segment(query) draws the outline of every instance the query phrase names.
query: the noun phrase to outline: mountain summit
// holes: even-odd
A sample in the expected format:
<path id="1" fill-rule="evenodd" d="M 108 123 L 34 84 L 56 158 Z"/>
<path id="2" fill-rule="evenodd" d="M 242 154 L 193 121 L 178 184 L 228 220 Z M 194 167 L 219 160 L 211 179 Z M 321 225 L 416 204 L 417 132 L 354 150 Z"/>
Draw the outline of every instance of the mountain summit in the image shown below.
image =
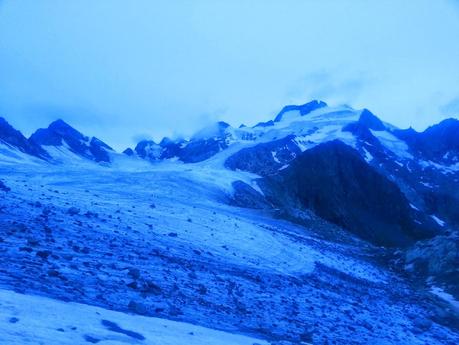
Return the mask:
<path id="1" fill-rule="evenodd" d="M 15 148 L 24 153 L 41 158 L 49 158 L 49 155 L 38 145 L 33 142 L 29 141 L 21 132 L 13 128 L 4 118 L 0 117 L 0 141 L 9 146 Z"/>
<path id="2" fill-rule="evenodd" d="M 53 147 L 65 148 L 77 155 L 98 162 L 110 162 L 109 152 L 114 150 L 100 140 L 94 137 L 90 138 L 84 135 L 62 120 L 60 119 L 53 122 L 45 129 L 38 129 L 30 138 L 31 141 L 46 148 Z"/>

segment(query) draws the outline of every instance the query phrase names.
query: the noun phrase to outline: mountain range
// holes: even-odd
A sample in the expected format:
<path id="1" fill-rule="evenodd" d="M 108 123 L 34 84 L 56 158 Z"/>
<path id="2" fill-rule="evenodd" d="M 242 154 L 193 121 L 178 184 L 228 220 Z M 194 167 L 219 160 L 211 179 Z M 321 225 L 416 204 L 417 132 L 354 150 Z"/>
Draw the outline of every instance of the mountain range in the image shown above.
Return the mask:
<path id="1" fill-rule="evenodd" d="M 3 253 L 11 263 L 4 273 L 3 284 L 16 289 L 27 279 L 31 292 L 120 311 L 167 318 L 231 332 L 241 332 L 278 344 L 322 343 L 357 344 L 372 340 L 390 343 L 455 343 L 459 338 L 459 235 L 459 119 L 447 119 L 420 132 L 411 129 L 400 129 L 380 119 L 368 109 L 357 110 L 347 106 L 332 107 L 321 101 L 314 100 L 306 104 L 285 106 L 273 119 L 255 125 L 234 127 L 224 122 L 218 122 L 200 130 L 188 139 L 144 140 L 120 153 L 98 138 L 87 136 L 60 119 L 27 137 L 0 117 L 0 212 L 5 216 L 0 224 L 5 230 L 0 242 L 11 244 Z M 17 252 L 43 259 L 45 282 L 38 283 L 19 272 Z M 96 273 L 86 271 L 100 263 L 113 278 L 99 279 Z M 323 305 L 327 299 L 333 300 L 338 311 L 328 311 Z M 362 341 L 346 339 L 346 332 L 359 334 Z M 73 267 L 71 262 L 81 255 L 83 267 Z M 374 314 L 387 309 L 391 316 L 385 319 Z M 105 260 L 114 257 L 122 264 L 119 268 Z M 398 337 L 389 331 L 401 326 Z M 71 290 L 59 281 L 75 284 Z M 377 329 L 388 322 L 393 322 L 392 327 Z M 340 284 L 350 290 L 338 292 Z M 81 287 L 78 282 L 83 276 L 86 283 Z M 149 257 L 159 268 L 152 269 Z M 267 291 L 269 298 L 260 291 L 260 286 Z M 368 312 L 365 321 L 358 314 Z"/>
<path id="2" fill-rule="evenodd" d="M 158 143 L 150 140 L 140 141 L 134 149 L 128 148 L 122 154 L 132 159 L 152 162 L 175 161 L 186 163 L 196 163 L 208 161 L 220 162 L 226 169 L 246 171 L 259 175 L 264 181 L 285 177 L 288 172 L 297 173 L 305 170 L 298 165 L 314 152 L 323 157 L 330 155 L 329 159 L 323 161 L 315 171 L 323 173 L 329 168 L 335 173 L 342 171 L 343 176 L 349 177 L 365 171 L 376 174 L 367 189 L 374 187 L 379 183 L 386 183 L 400 191 L 397 204 L 404 204 L 405 213 L 420 213 L 431 215 L 438 228 L 444 227 L 445 222 L 454 226 L 459 226 L 459 196 L 455 189 L 459 168 L 459 119 L 447 119 L 420 132 L 410 129 L 402 130 L 382 121 L 367 109 L 355 110 L 346 106 L 333 108 L 321 101 L 312 101 L 303 105 L 286 105 L 273 120 L 250 127 L 242 126 L 235 128 L 224 122 L 219 122 L 204 128 L 188 139 L 173 140 L 166 137 Z M 51 164 L 71 164 L 75 162 L 90 161 L 105 164 L 116 163 L 122 155 L 116 152 L 108 145 L 96 137 L 89 138 L 62 120 L 57 120 L 44 129 L 39 129 L 27 139 L 4 119 L 0 118 L 1 159 L 5 161 L 20 161 L 27 158 L 36 158 Z M 316 181 L 322 191 L 327 183 L 334 182 L 343 188 L 344 180 L 332 181 L 336 176 L 323 177 L 325 181 Z M 415 221 L 424 224 L 431 230 L 421 231 L 415 236 L 435 232 L 435 225 L 424 218 Z M 336 165 L 342 157 L 343 162 L 355 160 L 359 166 Z M 306 203 L 308 208 L 318 209 L 321 205 Z M 328 214 L 327 218 L 340 218 Z M 316 145 L 321 147 L 311 151 Z"/>

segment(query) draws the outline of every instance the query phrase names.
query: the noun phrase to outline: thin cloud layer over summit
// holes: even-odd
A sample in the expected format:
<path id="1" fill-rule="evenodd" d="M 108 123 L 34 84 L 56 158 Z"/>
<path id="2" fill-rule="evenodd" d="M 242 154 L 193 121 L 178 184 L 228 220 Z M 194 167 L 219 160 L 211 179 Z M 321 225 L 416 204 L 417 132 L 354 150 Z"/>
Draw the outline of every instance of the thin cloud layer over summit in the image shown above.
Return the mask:
<path id="1" fill-rule="evenodd" d="M 301 104 L 311 99 L 321 99 L 330 104 L 348 104 L 356 108 L 367 107 L 383 118 L 401 127 L 411 126 L 421 129 L 446 117 L 457 116 L 454 105 L 459 93 L 459 47 L 455 42 L 459 34 L 459 5 L 453 1 L 387 1 L 379 2 L 357 1 L 226 1 L 135 1 L 20 2 L 9 0 L 0 2 L 0 113 L 29 135 L 34 128 L 44 126 L 59 117 L 71 122 L 74 117 L 88 120 L 81 124 L 81 129 L 89 134 L 103 137 L 120 149 L 133 144 L 131 133 L 147 134 L 157 139 L 163 136 L 190 135 L 211 121 L 224 120 L 235 126 L 250 121 L 249 125 L 268 120 L 287 103 Z"/>

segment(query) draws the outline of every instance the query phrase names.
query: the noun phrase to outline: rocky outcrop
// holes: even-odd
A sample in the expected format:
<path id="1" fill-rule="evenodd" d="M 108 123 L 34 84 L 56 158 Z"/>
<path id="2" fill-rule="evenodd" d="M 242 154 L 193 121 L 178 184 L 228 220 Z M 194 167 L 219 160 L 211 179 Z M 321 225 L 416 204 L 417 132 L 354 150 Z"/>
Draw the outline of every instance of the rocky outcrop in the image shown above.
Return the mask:
<path id="1" fill-rule="evenodd" d="M 397 185 L 379 173 L 365 162 L 355 150 L 337 140 L 319 145 L 299 155 L 288 167 L 277 174 L 264 178 L 263 189 L 273 202 L 281 207 L 301 207 L 313 210 L 317 215 L 350 231 L 364 239 L 378 245 L 391 246 L 406 246 L 417 240 L 431 237 L 439 231 L 438 227 L 431 220 L 411 208 L 408 201 Z"/>
<path id="2" fill-rule="evenodd" d="M 169 159 L 177 157 L 179 157 L 184 140 L 183 139 L 179 139 L 173 140 L 167 137 L 165 137 L 160 141 L 159 145 L 161 146 L 162 150 L 161 155 L 161 159 Z"/>
<path id="3" fill-rule="evenodd" d="M 157 160 L 161 158 L 162 150 L 161 146 L 157 144 L 154 141 L 150 140 L 142 140 L 136 145 L 135 150 L 135 151 L 140 158 L 151 160 Z"/>
<path id="4" fill-rule="evenodd" d="M 134 156 L 135 152 L 130 148 L 128 148 L 124 150 L 123 153 L 124 154 L 128 156 Z"/>
<path id="5" fill-rule="evenodd" d="M 361 114 L 359 119 L 359 123 L 360 123 L 369 129 L 377 131 L 381 131 L 386 129 L 386 128 L 381 120 L 371 112 L 367 109 L 364 109 Z"/>
<path id="6" fill-rule="evenodd" d="M 189 163 L 194 163 L 203 161 L 213 156 L 219 152 L 227 148 L 228 146 L 224 139 L 216 138 L 210 138 L 206 139 L 203 139 L 191 141 L 185 144 L 181 149 L 178 156 L 182 162 Z"/>
<path id="7" fill-rule="evenodd" d="M 459 235 L 456 233 L 449 233 L 451 234 L 438 236 L 432 239 L 418 242 L 407 250 L 404 255 L 405 269 L 411 273 L 425 278 L 430 277 L 430 280 L 434 280 L 434 284 L 442 287 L 451 294 L 459 301 Z"/>
<path id="8" fill-rule="evenodd" d="M 266 143 L 259 144 L 255 146 L 243 149 L 228 158 L 225 163 L 226 167 L 233 170 L 240 170 L 247 171 L 264 176 L 276 173 L 282 168 L 287 165 L 302 152 L 294 140 L 294 136 L 288 136 L 288 137 Z"/>
<path id="9" fill-rule="evenodd" d="M 231 204 L 235 206 L 247 208 L 260 209 L 266 209 L 272 207 L 267 201 L 262 194 L 249 185 L 241 181 L 234 181 L 232 184 L 233 190 L 233 194 L 231 200 Z"/>
<path id="10" fill-rule="evenodd" d="M 93 159 L 97 162 L 110 162 L 110 157 L 109 152 L 113 149 L 97 138 L 93 137 L 90 142 L 89 146 L 89 150 L 93 157 Z"/>
<path id="11" fill-rule="evenodd" d="M 428 128 L 423 132 L 419 133 L 411 128 L 406 130 L 395 130 L 393 134 L 400 138 L 406 142 L 414 153 L 424 159 L 445 164 L 454 164 L 459 162 L 459 120 L 450 118 Z"/>

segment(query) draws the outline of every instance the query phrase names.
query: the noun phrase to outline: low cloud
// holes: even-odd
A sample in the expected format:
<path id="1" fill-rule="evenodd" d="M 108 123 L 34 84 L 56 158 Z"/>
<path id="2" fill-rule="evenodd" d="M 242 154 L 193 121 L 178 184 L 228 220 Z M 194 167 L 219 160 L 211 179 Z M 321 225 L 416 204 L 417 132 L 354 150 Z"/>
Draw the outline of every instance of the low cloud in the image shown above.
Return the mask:
<path id="1" fill-rule="evenodd" d="M 288 97 L 300 101 L 307 101 L 310 99 L 316 99 L 325 101 L 334 104 L 353 104 L 361 96 L 363 91 L 370 86 L 371 80 L 364 72 L 357 73 L 358 76 L 340 76 L 340 72 L 334 73 L 322 71 L 311 73 L 293 83 L 287 94 Z"/>
<path id="2" fill-rule="evenodd" d="M 141 141 L 146 140 L 150 141 L 150 140 L 154 141 L 154 138 L 149 134 L 143 133 L 139 133 L 141 134 L 137 134 L 133 136 L 132 137 L 132 141 L 135 143 L 137 143 Z"/>
<path id="3" fill-rule="evenodd" d="M 442 115 L 446 116 L 459 117 L 459 96 L 450 101 L 446 104 L 440 107 L 440 111 Z"/>

